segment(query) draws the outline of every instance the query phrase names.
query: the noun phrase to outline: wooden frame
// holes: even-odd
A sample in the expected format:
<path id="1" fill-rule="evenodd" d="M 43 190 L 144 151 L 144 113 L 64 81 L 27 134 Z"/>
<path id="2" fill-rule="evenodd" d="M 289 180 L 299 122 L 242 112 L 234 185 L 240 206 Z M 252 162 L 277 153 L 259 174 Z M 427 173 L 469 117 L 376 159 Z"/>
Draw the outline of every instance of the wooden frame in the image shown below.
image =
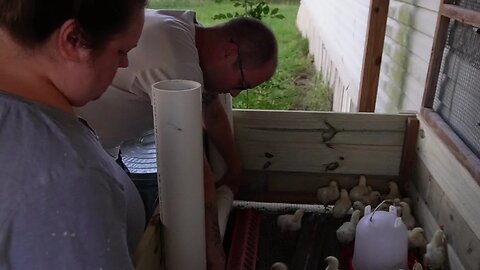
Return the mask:
<path id="1" fill-rule="evenodd" d="M 367 31 L 367 35 L 365 43 L 365 52 L 364 54 L 358 102 L 358 112 L 374 112 L 377 95 L 380 70 L 382 60 L 383 48 L 385 36 L 387 17 L 388 19 L 389 0 L 371 0 L 371 4 Z"/>
<path id="2" fill-rule="evenodd" d="M 480 183 L 480 160 L 465 144 L 448 125 L 440 116 L 439 114 L 430 109 L 425 108 L 421 110 L 421 115 L 429 125 L 433 128 L 437 135 L 449 148 L 452 153 L 461 164 L 467 169 L 479 185 Z"/>
<path id="3" fill-rule="evenodd" d="M 442 53 L 446 43 L 447 33 L 449 24 L 451 19 L 473 26 L 480 27 L 480 12 L 470 10 L 450 4 L 443 0 L 440 4 L 438 19 L 436 29 L 429 68 L 427 75 L 426 85 L 422 103 L 423 107 L 421 114 L 425 119 L 428 124 L 434 128 L 437 134 L 448 146 L 454 155 L 472 175 L 476 181 L 480 184 L 480 158 L 475 155 L 462 141 L 438 114 L 432 110 L 443 54 Z"/>
<path id="4" fill-rule="evenodd" d="M 480 236 L 478 222 L 480 218 L 478 209 L 480 190 L 480 158 L 476 156 L 433 108 L 434 100 L 445 46 L 448 34 L 448 28 L 451 20 L 474 26 L 480 26 L 480 12 L 470 10 L 449 4 L 446 0 L 442 0 L 440 6 L 423 99 L 419 118 L 420 122 L 420 130 L 417 142 L 417 159 L 414 169 L 414 181 L 410 181 L 408 191 L 414 202 L 414 211 L 429 238 L 441 225 L 445 229 L 447 237 L 447 248 L 449 269 L 477 269 L 480 264 Z"/>
<path id="5" fill-rule="evenodd" d="M 480 264 L 480 216 L 478 209 L 480 202 L 480 186 L 475 180 L 472 175 L 450 149 L 451 145 L 444 142 L 444 138 L 438 135 L 438 131 L 444 129 L 431 125 L 424 116 L 419 116 L 420 130 L 417 141 L 416 150 L 416 157 L 412 180 L 407 182 L 408 188 L 408 195 L 414 203 L 413 211 L 421 227 L 424 227 L 428 240 L 441 225 L 445 229 L 448 246 L 448 261 L 449 267 L 444 268 L 453 270 L 472 269 L 477 269 Z M 440 117 L 435 114 L 431 114 L 427 117 Z"/>

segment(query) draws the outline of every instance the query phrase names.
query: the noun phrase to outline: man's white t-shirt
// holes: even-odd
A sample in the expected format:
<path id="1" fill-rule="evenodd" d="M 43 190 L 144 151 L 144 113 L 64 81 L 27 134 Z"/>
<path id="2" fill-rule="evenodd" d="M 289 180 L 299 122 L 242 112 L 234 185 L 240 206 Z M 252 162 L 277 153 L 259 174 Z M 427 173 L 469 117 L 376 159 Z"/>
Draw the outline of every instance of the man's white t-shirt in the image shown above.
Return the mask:
<path id="1" fill-rule="evenodd" d="M 98 134 L 103 146 L 107 149 L 119 146 L 123 141 L 134 138 L 139 138 L 144 133 L 153 129 L 153 114 L 150 97 L 151 93 L 151 85 L 158 81 L 170 79 L 180 79 L 197 81 L 203 85 L 203 77 L 199 62 L 198 52 L 195 43 L 195 12 L 186 10 L 156 10 L 146 9 L 144 28 L 137 47 L 129 53 L 129 68 L 119 69 L 112 82 L 106 91 L 98 100 L 90 102 L 85 106 L 77 109 L 78 115 L 86 120 Z"/>

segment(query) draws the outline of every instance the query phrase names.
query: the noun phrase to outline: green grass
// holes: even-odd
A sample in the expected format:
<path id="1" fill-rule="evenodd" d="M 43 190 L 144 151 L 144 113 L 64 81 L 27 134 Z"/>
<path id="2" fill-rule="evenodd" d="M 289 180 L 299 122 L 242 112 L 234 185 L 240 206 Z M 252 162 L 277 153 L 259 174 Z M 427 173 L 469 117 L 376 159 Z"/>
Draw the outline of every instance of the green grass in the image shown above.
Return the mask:
<path id="1" fill-rule="evenodd" d="M 265 18 L 264 22 L 270 26 L 276 35 L 279 45 L 279 64 L 275 75 L 271 80 L 253 89 L 243 92 L 235 98 L 233 104 L 234 108 L 293 110 L 331 110 L 331 95 L 327 85 L 316 73 L 312 63 L 312 57 L 308 55 L 308 41 L 301 36 L 296 26 L 296 17 L 300 1 L 276 1 L 269 3 L 271 8 L 278 7 L 280 13 L 284 15 L 286 19 L 273 19 Z M 211 19 L 215 14 L 239 11 L 230 1 L 224 0 L 220 2 L 212 0 L 150 0 L 150 7 L 157 8 L 191 9 L 196 11 L 198 21 L 207 27 L 221 22 Z"/>

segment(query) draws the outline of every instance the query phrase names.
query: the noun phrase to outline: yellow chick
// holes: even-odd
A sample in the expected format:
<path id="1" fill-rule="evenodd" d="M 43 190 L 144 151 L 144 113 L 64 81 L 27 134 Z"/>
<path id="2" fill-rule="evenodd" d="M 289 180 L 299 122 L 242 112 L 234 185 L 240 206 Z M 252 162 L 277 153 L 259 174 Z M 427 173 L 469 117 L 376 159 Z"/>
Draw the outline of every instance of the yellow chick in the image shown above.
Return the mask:
<path id="1" fill-rule="evenodd" d="M 393 206 L 395 206 L 397 210 L 397 216 L 400 217 L 402 216 L 402 209 L 400 205 L 401 200 L 399 199 L 401 198 L 395 198 L 393 201 Z"/>
<path id="2" fill-rule="evenodd" d="M 284 263 L 282 262 L 275 262 L 273 265 L 272 263 L 271 270 L 288 270 L 288 266 Z"/>
<path id="3" fill-rule="evenodd" d="M 369 190 L 366 184 L 366 177 L 362 175 L 362 176 L 359 177 L 359 182 L 357 186 L 355 186 L 350 190 L 349 195 L 351 200 L 353 201 L 357 201 L 361 200 L 364 196 L 368 196 L 369 192 Z"/>
<path id="4" fill-rule="evenodd" d="M 356 227 L 359 221 L 360 215 L 360 210 L 354 210 L 351 217 L 350 221 L 344 222 L 339 228 L 336 232 L 337 238 L 340 243 L 349 243 L 353 241 L 355 239 Z"/>
<path id="5" fill-rule="evenodd" d="M 426 252 L 424 256 L 424 263 L 429 269 L 434 270 L 439 269 L 443 269 L 445 258 L 445 236 L 443 230 L 439 228 L 435 233 L 431 241 L 427 244 L 426 248 Z"/>
<path id="6" fill-rule="evenodd" d="M 341 189 L 340 199 L 336 201 L 333 209 L 332 212 L 333 217 L 338 218 L 342 218 L 345 216 L 352 205 L 352 203 L 349 197 L 348 193 L 346 189 Z"/>
<path id="7" fill-rule="evenodd" d="M 384 211 L 389 212 L 390 207 L 391 203 L 388 202 L 390 201 L 387 201 L 383 203 L 378 209 L 380 211 Z"/>
<path id="8" fill-rule="evenodd" d="M 423 268 L 422 264 L 417 261 L 415 261 L 414 266 L 413 264 L 412 270 L 423 270 Z"/>
<path id="9" fill-rule="evenodd" d="M 401 201 L 405 202 L 406 203 L 411 207 L 412 207 L 412 199 L 408 197 L 404 197 L 400 199 L 402 200 Z"/>
<path id="10" fill-rule="evenodd" d="M 401 216 L 402 220 L 408 229 L 410 230 L 414 228 L 416 223 L 415 219 L 411 213 L 410 207 L 407 203 L 403 202 L 398 203 L 400 204 L 402 211 L 401 209 L 402 214 Z"/>
<path id="11" fill-rule="evenodd" d="M 372 207 L 376 207 L 380 201 L 381 197 L 381 196 L 380 192 L 376 191 L 372 191 L 367 195 L 362 197 L 360 201 L 365 205 L 371 205 Z"/>
<path id="12" fill-rule="evenodd" d="M 278 216 L 277 221 L 277 226 L 280 228 L 281 232 L 292 231 L 296 231 L 300 229 L 301 227 L 301 221 L 305 211 L 304 209 L 297 209 L 294 214 L 286 214 Z"/>
<path id="13" fill-rule="evenodd" d="M 364 214 L 365 205 L 360 201 L 354 201 L 352 205 L 353 210 L 359 210 L 360 212 L 360 216 L 361 218 Z"/>
<path id="14" fill-rule="evenodd" d="M 401 198 L 398 188 L 398 184 L 397 186 L 396 182 L 391 181 L 388 183 L 389 187 L 389 193 L 386 195 L 385 195 L 384 199 L 393 200 L 396 198 Z"/>
<path id="15" fill-rule="evenodd" d="M 425 248 L 428 242 L 426 240 L 423 228 L 419 227 L 416 227 L 411 230 L 408 231 L 408 241 L 409 247 L 414 248 Z"/>
<path id="16" fill-rule="evenodd" d="M 339 270 L 339 262 L 337 258 L 333 256 L 329 256 L 325 258 L 325 262 L 326 260 L 328 264 L 325 270 Z"/>
<path id="17" fill-rule="evenodd" d="M 325 207 L 327 205 L 332 202 L 333 202 L 339 198 L 339 190 L 336 181 L 331 181 L 328 186 L 320 188 L 317 191 L 317 197 Z"/>

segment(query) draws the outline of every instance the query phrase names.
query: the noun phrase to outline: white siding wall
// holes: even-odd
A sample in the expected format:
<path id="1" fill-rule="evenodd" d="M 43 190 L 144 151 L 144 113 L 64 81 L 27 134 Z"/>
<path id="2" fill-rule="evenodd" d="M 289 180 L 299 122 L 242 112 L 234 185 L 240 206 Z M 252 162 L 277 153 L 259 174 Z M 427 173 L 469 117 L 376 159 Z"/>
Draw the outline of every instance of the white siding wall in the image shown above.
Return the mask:
<path id="1" fill-rule="evenodd" d="M 310 51 L 314 56 L 316 68 L 322 73 L 324 78 L 329 82 L 334 92 L 334 98 L 333 111 L 349 111 L 356 106 L 360 81 L 364 47 L 368 17 L 369 5 L 369 0 L 302 0 L 297 17 L 297 25 L 303 35 L 309 39 Z"/>
<path id="2" fill-rule="evenodd" d="M 303 35 L 309 39 L 310 51 L 315 57 L 315 63 L 317 68 L 329 82 L 334 92 L 333 111 L 356 111 L 362 66 L 370 0 L 302 0 L 297 17 L 297 25 Z M 392 113 L 407 110 L 419 110 L 423 93 L 438 12 L 439 0 L 391 0 L 388 19 L 377 100 L 376 111 Z"/>
<path id="3" fill-rule="evenodd" d="M 436 23 L 439 4 L 439 0 L 426 0 L 422 1 L 404 0 L 391 0 L 390 4 L 382 62 L 377 99 L 376 112 L 396 113 L 400 111 L 417 111 L 420 109 L 426 78 Z"/>

